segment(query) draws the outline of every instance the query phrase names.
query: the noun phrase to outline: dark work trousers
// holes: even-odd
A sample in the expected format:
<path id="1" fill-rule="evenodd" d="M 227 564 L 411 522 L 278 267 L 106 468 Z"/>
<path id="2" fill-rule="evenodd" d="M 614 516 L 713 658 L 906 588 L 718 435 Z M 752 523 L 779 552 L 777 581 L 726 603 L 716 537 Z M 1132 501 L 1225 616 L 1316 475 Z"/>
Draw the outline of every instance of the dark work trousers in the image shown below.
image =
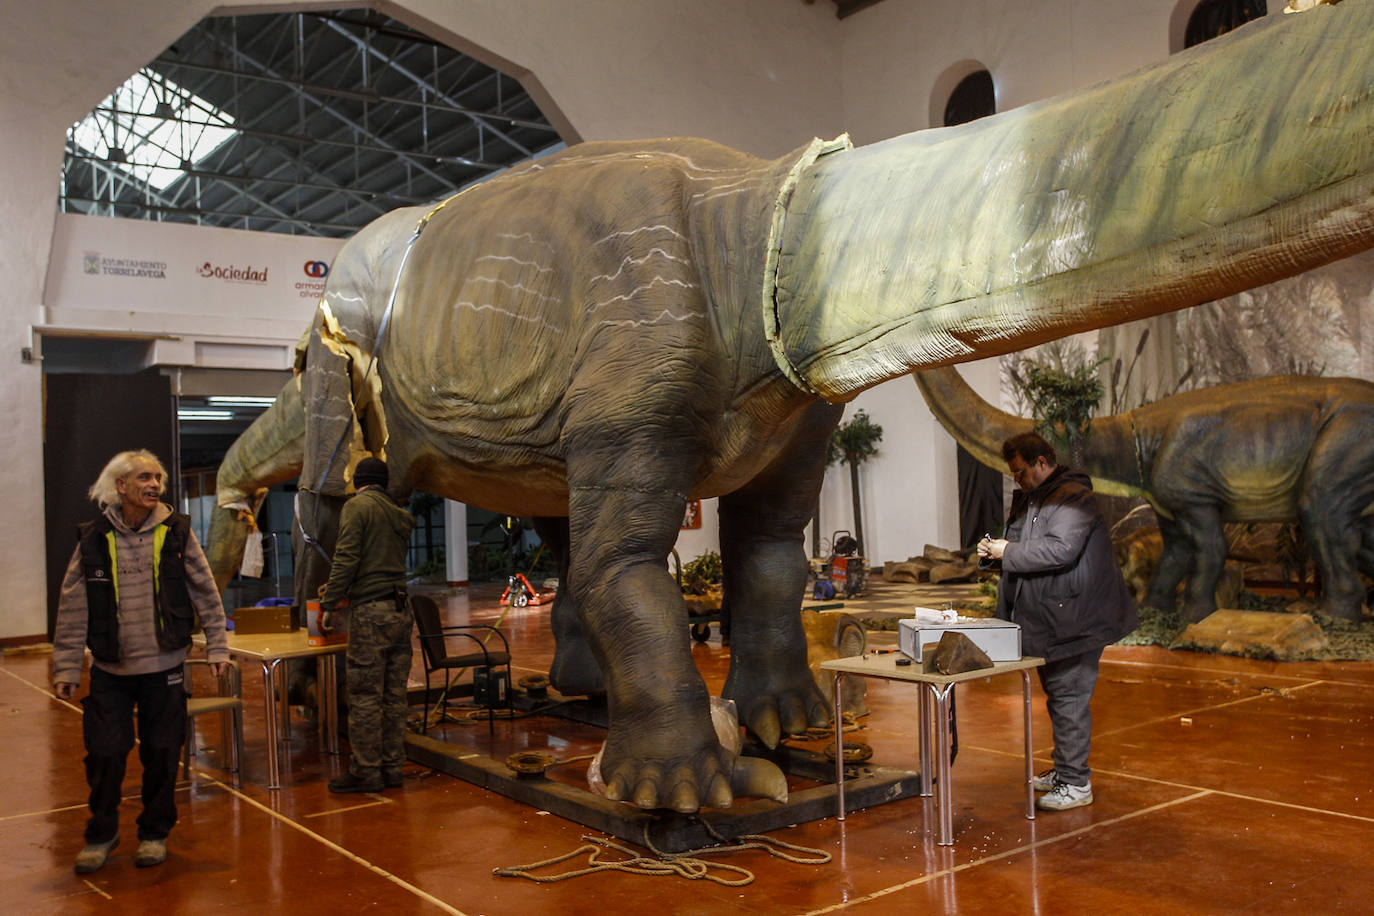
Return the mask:
<path id="1" fill-rule="evenodd" d="M 91 690 L 84 700 L 83 733 L 87 753 L 85 761 L 91 816 L 84 831 L 87 844 L 108 842 L 118 833 L 118 810 L 128 755 L 135 743 L 134 720 L 136 707 L 139 756 L 143 768 L 142 787 L 143 810 L 137 820 L 139 839 L 164 839 L 178 820 L 174 796 L 176 775 L 186 731 L 186 698 L 180 666 L 160 672 L 127 676 L 113 675 L 96 667 L 91 668 Z"/>
<path id="2" fill-rule="evenodd" d="M 1055 770 L 1062 782 L 1075 786 L 1085 786 L 1090 783 L 1091 771 L 1088 766 L 1091 736 L 1091 718 L 1090 703 L 1097 679 L 1102 648 L 1047 663 L 1037 669 L 1040 681 L 1046 695 L 1046 703 L 1051 723 L 1054 746 L 1052 758 Z"/>
<path id="3" fill-rule="evenodd" d="M 351 752 L 350 771 L 356 776 L 366 778 L 384 769 L 399 769 L 405 761 L 404 745 L 405 721 L 407 709 L 407 684 L 412 658 L 411 636 L 413 619 L 408 609 L 391 598 L 363 603 L 350 608 L 347 656 L 348 734 Z"/>

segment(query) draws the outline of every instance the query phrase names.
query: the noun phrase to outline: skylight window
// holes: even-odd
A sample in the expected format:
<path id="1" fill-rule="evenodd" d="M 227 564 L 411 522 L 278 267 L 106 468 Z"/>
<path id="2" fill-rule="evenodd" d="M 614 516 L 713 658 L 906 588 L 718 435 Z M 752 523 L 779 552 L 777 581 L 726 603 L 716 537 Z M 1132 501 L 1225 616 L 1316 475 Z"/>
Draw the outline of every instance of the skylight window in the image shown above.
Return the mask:
<path id="1" fill-rule="evenodd" d="M 68 133 L 72 145 L 108 162 L 111 166 L 160 191 L 169 185 L 235 134 L 233 117 L 181 86 L 146 68 L 137 72 Z"/>

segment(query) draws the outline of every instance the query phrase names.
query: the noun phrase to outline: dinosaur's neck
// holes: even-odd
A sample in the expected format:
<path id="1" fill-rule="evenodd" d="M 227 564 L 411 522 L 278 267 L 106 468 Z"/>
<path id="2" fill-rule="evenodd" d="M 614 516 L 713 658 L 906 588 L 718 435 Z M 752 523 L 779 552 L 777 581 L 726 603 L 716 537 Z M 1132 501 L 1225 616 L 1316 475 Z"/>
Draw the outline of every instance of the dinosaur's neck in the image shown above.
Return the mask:
<path id="1" fill-rule="evenodd" d="M 935 417 L 954 439 L 981 463 L 996 470 L 1005 471 L 1006 465 L 1001 456 L 1001 444 L 1013 435 L 1030 431 L 1033 427 L 1032 420 L 1000 410 L 979 396 L 953 366 L 912 373 L 917 385 Z"/>
<path id="2" fill-rule="evenodd" d="M 1011 436 L 1032 430 L 1033 421 L 998 409 L 980 397 L 952 367 L 912 373 L 917 385 L 934 415 L 955 440 L 983 464 L 1000 471 L 1006 466 L 1001 454 L 1001 444 Z M 1136 451 L 1128 414 L 1095 419 L 1091 423 L 1080 469 L 1092 476 L 1095 491 L 1106 495 L 1125 496 L 1139 495 Z"/>
<path id="3" fill-rule="evenodd" d="M 1139 453 L 1129 413 L 1095 418 L 1090 424 L 1090 429 L 1083 456 L 1083 470 L 1092 477 L 1094 490 L 1101 494 L 1115 496 L 1139 496 L 1143 494 L 1142 459 L 1146 457 Z"/>
<path id="4" fill-rule="evenodd" d="M 910 371 L 1008 352 L 1076 332 L 1189 306 L 1297 273 L 1374 245 L 1374 106 L 1351 101 L 1374 97 L 1374 3 L 1346 3 L 1297 16 L 1267 18 L 1123 79 L 954 128 L 924 131 L 819 159 L 800 174 L 788 198 L 765 288 L 765 324 L 773 323 L 779 366 L 819 395 L 837 402 Z"/>

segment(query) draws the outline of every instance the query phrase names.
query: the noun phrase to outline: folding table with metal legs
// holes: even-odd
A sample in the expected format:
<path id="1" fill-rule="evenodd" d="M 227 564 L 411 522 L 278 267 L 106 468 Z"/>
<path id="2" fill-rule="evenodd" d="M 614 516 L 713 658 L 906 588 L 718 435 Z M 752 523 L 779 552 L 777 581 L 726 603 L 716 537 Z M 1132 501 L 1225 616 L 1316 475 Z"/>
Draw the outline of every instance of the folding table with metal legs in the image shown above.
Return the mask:
<path id="1" fill-rule="evenodd" d="M 953 845 L 950 754 L 949 711 L 954 688 L 959 682 L 1021 672 L 1023 689 L 1024 769 L 1027 819 L 1034 819 L 1035 811 L 1031 709 L 1030 670 L 1045 663 L 1042 658 L 1026 657 L 1017 661 L 997 663 L 993 667 L 952 675 L 923 671 L 920 664 L 897 652 L 882 654 L 869 653 L 864 655 L 823 661 L 820 667 L 834 674 L 836 769 L 839 820 L 845 820 L 843 739 L 841 717 L 843 680 L 847 674 L 920 684 L 918 708 L 920 783 L 922 796 L 935 795 L 939 821 L 939 845 Z M 899 660 L 905 660 L 910 664 L 898 665 Z"/>

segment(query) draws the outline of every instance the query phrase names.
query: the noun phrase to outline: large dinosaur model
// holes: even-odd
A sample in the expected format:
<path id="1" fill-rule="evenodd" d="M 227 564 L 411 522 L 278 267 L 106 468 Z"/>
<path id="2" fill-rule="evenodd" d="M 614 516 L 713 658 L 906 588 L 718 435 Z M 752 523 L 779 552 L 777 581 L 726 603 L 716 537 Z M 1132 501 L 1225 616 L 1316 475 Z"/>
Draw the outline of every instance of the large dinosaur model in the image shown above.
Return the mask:
<path id="1" fill-rule="evenodd" d="M 1098 491 L 1114 495 L 1144 495 L 1157 513 L 1164 549 L 1143 603 L 1160 609 L 1174 609 L 1176 589 L 1185 578 L 1185 614 L 1196 621 L 1216 610 L 1215 591 L 1229 549 L 1223 522 L 1299 521 L 1312 548 L 1322 584 L 1321 612 L 1358 621 L 1366 607 L 1359 572 L 1374 573 L 1374 382 L 1350 378 L 1324 378 L 1287 375 L 1234 383 L 1173 395 L 1124 413 L 1091 420 L 1082 460 Z M 914 373 L 917 384 L 940 423 L 982 463 L 1001 469 L 1000 442 L 1031 427 L 1033 421 L 1001 411 L 981 399 L 952 367 Z"/>
<path id="2" fill-rule="evenodd" d="M 347 448 L 385 449 L 397 483 L 507 513 L 530 516 L 558 556 L 564 585 L 551 613 L 559 644 L 551 676 L 563 693 L 606 690 L 610 721 L 602 769 L 608 797 L 683 811 L 730 804 L 729 758 L 712 732 L 706 687 L 692 661 L 681 595 L 665 566 L 688 498 L 719 497 L 721 554 L 734 617 L 732 662 L 724 693 L 737 701 L 743 723 L 766 744 L 829 719 L 825 703 L 808 671 L 799 608 L 807 567 L 802 534 L 822 478 L 826 440 L 846 401 L 867 387 L 920 368 L 1011 351 L 1068 333 L 1199 303 L 1374 246 L 1374 105 L 1374 2 L 1348 2 L 1253 25 L 1129 77 L 959 127 L 914 133 L 850 152 L 847 142 L 819 142 L 772 162 L 699 140 L 587 143 L 470 188 L 431 211 L 398 211 L 365 228 L 341 251 L 304 351 L 302 486 L 324 495 L 301 500 L 326 514 L 347 489 Z M 248 494 L 263 481 L 250 476 L 221 483 L 220 501 Z"/>

